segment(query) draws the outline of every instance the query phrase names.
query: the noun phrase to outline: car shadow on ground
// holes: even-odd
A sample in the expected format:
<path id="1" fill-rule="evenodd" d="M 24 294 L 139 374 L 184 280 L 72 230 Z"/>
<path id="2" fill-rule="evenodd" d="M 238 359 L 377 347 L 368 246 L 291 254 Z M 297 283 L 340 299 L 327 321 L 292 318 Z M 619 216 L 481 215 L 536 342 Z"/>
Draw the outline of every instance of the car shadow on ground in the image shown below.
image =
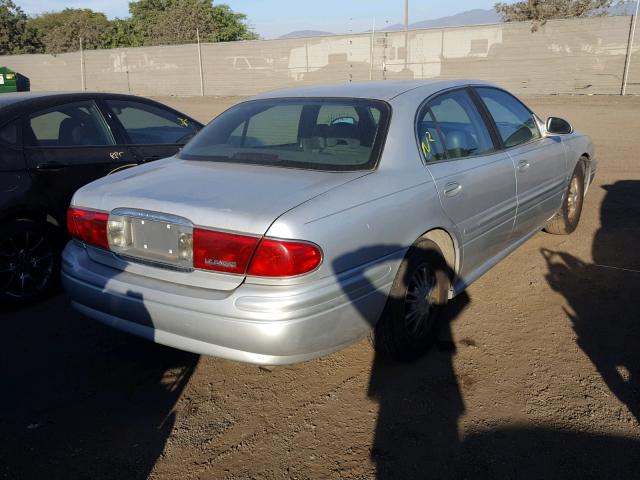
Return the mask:
<path id="1" fill-rule="evenodd" d="M 73 311 L 65 295 L 57 295 L 31 307 L 0 313 L 0 322 L 3 326 L 3 345 L 0 351 L 0 373 L 2 381 L 0 400 L 0 478 L 125 478 L 130 479 L 147 478 L 162 453 L 176 419 L 176 403 L 198 363 L 198 356 L 145 341 L 104 326 Z M 137 316 L 142 320 L 150 315 L 142 306 Z"/>
<path id="2" fill-rule="evenodd" d="M 437 478 L 520 478 L 529 479 L 552 478 L 632 478 L 640 469 L 640 441 L 627 437 L 597 434 L 544 426 L 516 425 L 512 427 L 479 426 L 474 432 L 461 432 L 458 422 L 465 409 L 461 385 L 479 380 L 457 375 L 452 362 L 457 349 L 451 338 L 451 325 L 472 300 L 464 293 L 447 305 L 435 347 L 423 358 L 411 364 L 398 364 L 376 353 L 370 377 L 369 394 L 380 404 L 371 453 L 378 479 Z M 613 393 L 625 404 L 637 419 L 640 411 L 640 315 L 640 256 L 636 247 L 640 242 L 640 182 L 619 182 L 605 188 L 608 192 L 601 211 L 602 226 L 595 236 L 593 247 L 594 265 L 589 265 L 565 252 L 542 251 L 550 269 L 546 279 L 554 289 L 565 296 L 573 312 L 567 312 L 578 336 L 578 343 L 592 361 Z M 349 295 L 353 290 L 345 285 L 344 290 Z"/>

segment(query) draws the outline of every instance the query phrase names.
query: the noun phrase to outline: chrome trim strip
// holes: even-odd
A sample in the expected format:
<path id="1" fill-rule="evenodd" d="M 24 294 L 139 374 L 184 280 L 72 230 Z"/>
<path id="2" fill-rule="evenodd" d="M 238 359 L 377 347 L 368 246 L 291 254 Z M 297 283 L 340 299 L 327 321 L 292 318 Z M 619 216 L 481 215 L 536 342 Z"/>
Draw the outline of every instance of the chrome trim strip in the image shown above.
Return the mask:
<path id="1" fill-rule="evenodd" d="M 157 267 L 170 270 L 188 273 L 193 272 L 195 269 L 192 267 L 184 267 L 177 264 L 166 263 L 160 261 L 150 260 L 143 257 L 138 257 L 116 252 L 111 252 L 119 258 L 125 261 L 130 262 L 141 264 L 153 267 Z"/>
<path id="2" fill-rule="evenodd" d="M 191 228 L 195 227 L 192 222 L 186 218 L 166 213 L 129 208 L 117 208 L 111 211 L 111 215 L 140 218 L 145 220 L 169 223 L 180 225 Z"/>

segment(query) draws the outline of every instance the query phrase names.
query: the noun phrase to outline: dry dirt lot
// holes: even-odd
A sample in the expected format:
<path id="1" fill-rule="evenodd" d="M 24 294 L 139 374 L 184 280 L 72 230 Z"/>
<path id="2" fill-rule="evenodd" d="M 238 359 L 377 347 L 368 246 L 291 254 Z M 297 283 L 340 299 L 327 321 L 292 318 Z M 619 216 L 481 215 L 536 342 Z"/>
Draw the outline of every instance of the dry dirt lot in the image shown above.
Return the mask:
<path id="1" fill-rule="evenodd" d="M 422 361 L 409 365 L 393 365 L 377 357 L 366 340 L 333 355 L 297 365 L 267 369 L 184 353 L 135 339 L 85 319 L 70 310 L 63 293 L 30 308 L 0 314 L 3 344 L 0 350 L 0 478 L 144 478 L 165 479 L 396 478 L 638 478 L 640 469 L 640 168 L 638 160 L 640 133 L 640 98 L 594 97 L 538 97 L 527 99 L 540 115 L 562 115 L 593 137 L 600 162 L 598 175 L 588 194 L 580 227 L 569 237 L 539 234 L 474 284 L 449 306 L 447 322 L 434 349 Z M 205 121 L 239 99 L 172 98 L 163 100 Z"/>

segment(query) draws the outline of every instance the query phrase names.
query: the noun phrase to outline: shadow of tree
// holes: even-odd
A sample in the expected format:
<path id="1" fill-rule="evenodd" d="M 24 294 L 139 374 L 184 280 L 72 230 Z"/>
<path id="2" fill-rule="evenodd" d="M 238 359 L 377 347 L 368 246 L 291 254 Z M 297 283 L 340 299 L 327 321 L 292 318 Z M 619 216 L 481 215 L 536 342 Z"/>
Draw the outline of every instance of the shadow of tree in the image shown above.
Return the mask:
<path id="1" fill-rule="evenodd" d="M 640 423 L 640 252 L 637 247 L 640 243 L 640 181 L 621 181 L 604 187 L 607 192 L 600 211 L 601 226 L 595 235 L 592 250 L 593 264 L 587 263 L 566 252 L 555 252 L 544 248 L 541 252 L 547 263 L 549 272 L 546 277 L 551 287 L 565 297 L 570 307 L 566 313 L 571 320 L 577 336 L 577 343 L 592 361 L 610 390 L 627 406 Z"/>

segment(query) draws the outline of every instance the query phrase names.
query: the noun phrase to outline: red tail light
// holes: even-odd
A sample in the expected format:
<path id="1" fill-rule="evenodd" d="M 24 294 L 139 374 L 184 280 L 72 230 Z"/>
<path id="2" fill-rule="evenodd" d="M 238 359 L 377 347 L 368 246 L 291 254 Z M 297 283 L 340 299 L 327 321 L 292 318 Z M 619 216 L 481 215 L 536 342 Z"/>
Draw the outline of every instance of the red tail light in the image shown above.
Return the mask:
<path id="1" fill-rule="evenodd" d="M 322 252 L 318 246 L 308 242 L 271 239 L 214 231 L 194 227 L 192 236 L 193 266 L 197 268 L 235 274 L 269 277 L 286 277 L 299 275 L 310 272 L 319 266 L 322 261 Z M 108 250 L 109 246 L 107 231 L 109 213 L 72 208 L 67 212 L 67 227 L 72 237 L 88 244 Z"/>
<path id="2" fill-rule="evenodd" d="M 193 264 L 195 268 L 238 274 L 273 277 L 285 277 L 299 275 L 310 272 L 319 266 L 322 260 L 322 254 L 320 248 L 314 244 L 305 242 L 277 240 L 265 238 L 261 240 L 259 238 L 195 228 L 193 232 Z"/>
<path id="3" fill-rule="evenodd" d="M 280 277 L 285 277 L 299 275 L 310 272 L 319 266 L 322 260 L 322 253 L 319 247 L 315 244 L 304 242 L 279 240 L 264 238 L 259 245 L 249 268 L 248 274 L 257 276 Z"/>
<path id="4" fill-rule="evenodd" d="M 105 249 L 109 249 L 107 234 L 108 213 L 84 210 L 71 207 L 67 213 L 67 228 L 72 237 L 80 240 L 88 244 Z"/>
<path id="5" fill-rule="evenodd" d="M 252 256 L 259 241 L 259 238 L 194 228 L 193 233 L 193 266 L 197 268 L 237 274 L 245 274 Z"/>

